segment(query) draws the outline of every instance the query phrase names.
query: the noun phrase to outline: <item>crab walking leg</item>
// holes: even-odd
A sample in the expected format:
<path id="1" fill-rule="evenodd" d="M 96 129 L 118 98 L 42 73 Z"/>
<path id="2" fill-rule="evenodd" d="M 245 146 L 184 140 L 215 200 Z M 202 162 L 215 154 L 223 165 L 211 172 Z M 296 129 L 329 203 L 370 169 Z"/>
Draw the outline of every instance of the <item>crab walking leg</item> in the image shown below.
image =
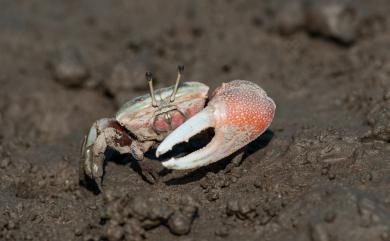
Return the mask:
<path id="1" fill-rule="evenodd" d="M 177 169 L 181 170 L 197 168 L 220 160 L 228 156 L 257 138 L 268 128 L 273 119 L 276 107 L 273 101 L 262 88 L 252 82 L 243 80 L 235 80 L 223 85 L 214 91 L 213 96 L 208 105 L 205 109 L 188 120 L 174 131 L 161 143 L 156 152 L 157 156 L 161 155 L 172 149 L 174 145 L 185 141 L 202 130 L 213 126 L 215 130 L 215 136 L 207 146 L 188 155 L 177 159 L 172 157 L 169 161 L 162 162 L 164 166 L 171 169 Z"/>
<path id="2" fill-rule="evenodd" d="M 96 157 L 94 160 L 94 153 L 95 143 L 101 131 L 108 127 L 111 122 L 114 122 L 114 120 L 109 118 L 104 118 L 95 122 L 90 129 L 88 135 L 84 139 L 81 150 L 80 171 L 80 180 L 84 178 L 84 175 L 86 175 L 93 179 L 95 175 L 96 175 L 98 171 L 98 167 Z"/>
<path id="3" fill-rule="evenodd" d="M 80 171 L 79 175 L 80 181 L 84 181 L 84 175 L 86 175 L 97 183 L 101 190 L 101 185 L 103 173 L 103 164 L 107 147 L 111 147 L 120 153 L 130 153 L 130 145 L 134 143 L 120 125 L 112 118 L 104 118 L 95 122 L 90 129 L 88 136 L 85 137 L 81 150 Z"/>

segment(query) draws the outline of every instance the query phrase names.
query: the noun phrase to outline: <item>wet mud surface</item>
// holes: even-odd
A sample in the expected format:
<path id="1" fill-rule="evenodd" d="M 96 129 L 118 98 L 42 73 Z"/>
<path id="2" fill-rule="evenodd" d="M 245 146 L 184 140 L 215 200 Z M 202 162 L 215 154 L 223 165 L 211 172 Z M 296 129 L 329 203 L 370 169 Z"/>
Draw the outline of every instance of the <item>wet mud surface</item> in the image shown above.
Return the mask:
<path id="1" fill-rule="evenodd" d="M 276 1 L 171 1 L 167 4 L 160 1 L 20 1 L 2 0 L 0 10 L 0 240 L 289 240 L 316 241 L 345 240 L 390 241 L 390 36 L 389 1 L 361 1 L 282 0 Z M 105 166 L 104 193 L 96 193 L 78 184 L 79 150 L 82 138 L 94 121 L 104 117 L 112 117 L 123 102 L 148 92 L 144 75 L 147 70 L 155 72 L 157 88 L 173 84 L 177 64 L 185 64 L 185 80 L 205 82 L 213 89 L 225 81 L 236 79 L 251 80 L 264 88 L 277 104 L 275 119 L 268 131 L 245 148 L 242 163 L 231 164 L 232 157 L 191 172 L 175 172 L 175 177 L 152 184 L 146 182 L 127 156 L 116 157 Z"/>

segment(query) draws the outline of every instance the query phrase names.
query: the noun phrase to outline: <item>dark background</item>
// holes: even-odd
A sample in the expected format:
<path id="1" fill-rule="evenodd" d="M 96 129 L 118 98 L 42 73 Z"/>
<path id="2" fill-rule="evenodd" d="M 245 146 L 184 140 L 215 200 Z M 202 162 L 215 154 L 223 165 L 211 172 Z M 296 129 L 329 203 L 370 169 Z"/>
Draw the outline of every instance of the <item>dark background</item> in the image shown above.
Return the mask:
<path id="1" fill-rule="evenodd" d="M 0 0 L 0 240 L 9 240 L 282 240 L 324 241 L 337 240 L 390 240 L 389 144 L 390 138 L 390 45 L 389 19 L 390 2 L 385 0 L 365 1 L 285 0 L 281 1 L 181 1 L 31 0 Z M 249 145 L 243 163 L 229 172 L 225 172 L 229 159 L 189 173 L 179 173 L 182 177 L 152 185 L 144 181 L 136 169 L 124 164 L 123 158 L 107 163 L 104 182 L 105 194 L 95 194 L 78 184 L 79 147 L 83 136 L 94 121 L 100 118 L 113 116 L 121 103 L 148 92 L 144 76 L 146 70 L 155 72 L 157 87 L 170 86 L 176 78 L 176 64 L 185 64 L 185 80 L 205 82 L 213 89 L 225 81 L 243 79 L 254 81 L 265 89 L 278 105 L 275 119 L 268 132 Z"/>

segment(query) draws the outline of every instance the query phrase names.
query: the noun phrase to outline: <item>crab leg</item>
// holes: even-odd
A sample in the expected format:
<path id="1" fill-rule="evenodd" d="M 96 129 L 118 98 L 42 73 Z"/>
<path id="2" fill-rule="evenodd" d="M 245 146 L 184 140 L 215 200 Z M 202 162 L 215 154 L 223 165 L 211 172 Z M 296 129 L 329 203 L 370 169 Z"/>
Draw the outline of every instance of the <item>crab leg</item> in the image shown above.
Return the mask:
<path id="1" fill-rule="evenodd" d="M 105 152 L 108 147 L 112 148 L 121 153 L 130 153 L 130 146 L 136 144 L 117 122 L 112 118 L 104 118 L 95 122 L 90 129 L 89 133 L 84 139 L 81 150 L 81 156 L 79 174 L 79 178 L 81 182 L 84 182 L 86 176 L 95 181 L 99 188 L 99 189 L 103 189 L 101 188 L 103 173 L 103 163 L 105 159 Z M 133 156 L 137 155 L 132 152 Z"/>
<path id="2" fill-rule="evenodd" d="M 170 169 L 179 169 L 183 170 L 197 168 L 220 160 L 228 156 L 257 138 L 268 128 L 273 119 L 276 107 L 274 102 L 266 93 L 262 88 L 252 82 L 244 80 L 235 80 L 228 83 L 225 83 L 214 91 L 213 96 L 208 105 L 205 109 L 192 117 L 170 134 L 159 146 L 156 151 L 156 156 L 159 156 L 169 151 L 177 144 L 187 141 L 193 136 L 205 129 L 212 127 L 215 131 L 215 135 L 209 144 L 203 148 L 180 158 L 173 158 L 162 163 L 166 167 Z"/>

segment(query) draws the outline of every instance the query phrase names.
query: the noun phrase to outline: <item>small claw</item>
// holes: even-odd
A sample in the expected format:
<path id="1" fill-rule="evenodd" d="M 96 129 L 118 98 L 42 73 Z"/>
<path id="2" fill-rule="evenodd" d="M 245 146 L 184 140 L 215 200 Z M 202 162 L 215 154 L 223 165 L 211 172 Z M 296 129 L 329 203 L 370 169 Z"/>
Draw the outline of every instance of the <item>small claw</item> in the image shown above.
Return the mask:
<path id="1" fill-rule="evenodd" d="M 79 173 L 79 180 L 80 182 L 85 184 L 85 176 L 86 176 L 95 181 L 98 186 L 100 190 L 102 190 L 102 186 L 103 166 L 104 154 L 102 153 L 98 155 L 94 155 L 93 149 L 94 145 L 93 144 L 88 146 L 87 143 L 87 137 L 85 137 L 82 147 L 81 152 L 80 166 Z"/>
<path id="2" fill-rule="evenodd" d="M 106 136 L 110 128 L 116 124 L 115 120 L 110 118 L 104 118 L 95 122 L 90 129 L 87 136 L 84 137 L 83 143 L 81 149 L 81 153 L 79 173 L 79 179 L 80 183 L 88 184 L 86 177 L 96 182 L 100 190 L 102 190 L 103 164 L 105 157 L 104 153 L 107 147 Z"/>
<path id="3" fill-rule="evenodd" d="M 223 85 L 214 91 L 213 96 L 208 105 L 205 109 L 192 117 L 176 129 L 161 143 L 156 152 L 156 156 L 160 156 L 172 149 L 174 145 L 186 141 L 193 136 L 203 130 L 212 127 L 215 129 L 215 135 L 209 144 L 203 148 L 180 158 L 173 158 L 162 163 L 166 167 L 170 169 L 191 169 L 203 166 L 220 160 L 228 156 L 257 138 L 268 128 L 273 119 L 276 107 L 274 102 L 266 93 L 262 88 L 252 82 L 243 80 L 235 80 Z"/>

